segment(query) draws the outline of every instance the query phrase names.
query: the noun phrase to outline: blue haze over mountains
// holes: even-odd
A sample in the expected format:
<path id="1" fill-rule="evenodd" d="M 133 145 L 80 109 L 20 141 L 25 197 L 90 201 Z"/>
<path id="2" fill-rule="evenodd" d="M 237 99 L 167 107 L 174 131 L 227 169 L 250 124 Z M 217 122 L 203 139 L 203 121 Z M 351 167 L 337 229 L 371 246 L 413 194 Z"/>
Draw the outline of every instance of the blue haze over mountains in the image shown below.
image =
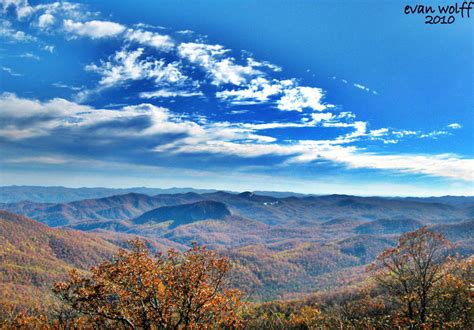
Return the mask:
<path id="1" fill-rule="evenodd" d="M 290 297 L 295 294 L 311 293 L 314 289 L 326 289 L 359 282 L 366 276 L 365 267 L 384 249 L 394 245 L 400 235 L 424 226 L 443 234 L 453 242 L 457 253 L 467 256 L 474 254 L 474 197 L 455 196 L 420 198 L 393 198 L 334 195 L 317 196 L 286 193 L 250 192 L 201 191 L 188 188 L 157 189 L 145 188 L 116 189 L 98 188 L 31 187 L 1 187 L 1 209 L 7 219 L 20 215 L 33 219 L 22 223 L 22 227 L 31 227 L 36 221 L 47 225 L 59 233 L 64 231 L 74 236 L 79 234 L 77 230 L 114 245 L 124 247 L 129 239 L 138 237 L 146 242 L 155 251 L 165 251 L 170 248 L 185 250 L 193 242 L 206 246 L 230 257 L 235 265 L 233 279 L 236 286 L 250 293 L 251 299 L 269 299 Z"/>

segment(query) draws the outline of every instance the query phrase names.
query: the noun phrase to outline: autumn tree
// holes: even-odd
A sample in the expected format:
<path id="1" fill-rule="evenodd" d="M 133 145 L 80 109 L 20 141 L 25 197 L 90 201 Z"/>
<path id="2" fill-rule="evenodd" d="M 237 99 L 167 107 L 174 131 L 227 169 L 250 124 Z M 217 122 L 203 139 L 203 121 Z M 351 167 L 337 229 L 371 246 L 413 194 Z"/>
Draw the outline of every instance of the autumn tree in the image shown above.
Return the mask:
<path id="1" fill-rule="evenodd" d="M 429 312 L 434 308 L 436 285 L 447 276 L 446 262 L 450 259 L 449 252 L 451 245 L 441 234 L 432 232 L 426 228 L 422 228 L 416 231 L 402 235 L 397 246 L 386 250 L 379 256 L 371 267 L 375 272 L 374 277 L 377 283 L 387 291 L 389 297 L 401 306 L 402 315 L 408 322 L 411 327 L 420 327 L 426 324 L 428 320 Z"/>
<path id="2" fill-rule="evenodd" d="M 56 294 L 70 309 L 70 314 L 77 318 L 87 318 L 88 322 L 101 326 L 112 326 L 116 325 L 127 328 L 158 329 L 193 329 L 213 327 L 235 328 L 240 326 L 238 314 L 241 294 L 237 290 L 226 289 L 226 280 L 230 267 L 228 260 L 205 248 L 196 245 L 182 254 L 172 249 L 166 254 L 152 255 L 141 241 L 132 241 L 130 251 L 121 250 L 112 261 L 104 262 L 91 270 L 91 276 L 82 276 L 75 271 L 71 272 L 69 281 L 56 284 L 54 290 Z"/>
<path id="3" fill-rule="evenodd" d="M 430 322 L 434 327 L 439 328 L 467 329 L 471 327 L 474 322 L 474 257 L 463 260 L 451 260 L 445 266 L 446 275 L 435 285 L 434 292 L 434 300 L 430 317 Z"/>

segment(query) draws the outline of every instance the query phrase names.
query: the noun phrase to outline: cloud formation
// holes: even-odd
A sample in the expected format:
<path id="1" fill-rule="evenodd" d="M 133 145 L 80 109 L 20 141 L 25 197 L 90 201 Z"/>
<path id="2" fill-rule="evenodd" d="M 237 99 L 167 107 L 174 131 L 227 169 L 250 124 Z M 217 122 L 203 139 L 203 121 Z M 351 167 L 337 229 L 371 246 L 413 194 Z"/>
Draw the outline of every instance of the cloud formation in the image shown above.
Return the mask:
<path id="1" fill-rule="evenodd" d="M 201 96 L 205 95 L 203 93 L 199 91 L 195 92 L 189 91 L 174 90 L 164 89 L 163 89 L 151 92 L 142 92 L 138 95 L 142 98 L 147 99 L 163 98 L 180 97 L 190 97 Z"/>
<path id="2" fill-rule="evenodd" d="M 3 21 L 0 21 L 1 26 L 0 27 L 0 38 L 6 39 L 11 42 L 33 42 L 37 41 L 37 38 L 22 31 L 16 30 L 11 27 L 11 23 L 5 20 L 1 20 Z"/>
<path id="3" fill-rule="evenodd" d="M 249 77 L 260 75 L 258 74 L 262 73 L 250 64 L 246 65 L 242 65 L 236 64 L 234 58 L 225 56 L 229 51 L 229 50 L 220 45 L 212 45 L 201 43 L 183 43 L 178 46 L 178 55 L 194 64 L 201 66 L 211 78 L 213 84 L 218 86 L 224 84 L 240 85 L 247 82 Z"/>
<path id="4" fill-rule="evenodd" d="M 131 42 L 135 42 L 142 45 L 146 45 L 154 48 L 159 50 L 168 51 L 174 47 L 174 43 L 171 37 L 154 32 L 147 31 L 139 29 L 137 30 L 132 29 L 128 29 L 125 38 Z"/>
<path id="5" fill-rule="evenodd" d="M 258 133 L 262 130 L 281 128 L 283 124 L 260 124 L 217 122 L 203 120 L 199 123 L 173 114 L 168 109 L 145 103 L 113 109 L 98 109 L 58 98 L 43 102 L 36 100 L 20 98 L 13 94 L 5 93 L 0 96 L 0 117 L 2 121 L 0 128 L 0 136 L 6 139 L 15 140 L 30 139 L 33 149 L 35 145 L 34 137 L 59 134 L 86 136 L 97 145 L 109 148 L 112 141 L 123 146 L 121 152 L 125 156 L 130 156 L 136 153 L 135 146 L 126 149 L 126 140 L 140 139 L 147 146 L 142 152 L 177 156 L 191 154 L 226 155 L 248 159 L 266 156 L 280 156 L 284 158 L 279 165 L 310 163 L 316 161 L 327 161 L 349 168 L 357 168 L 399 171 L 397 172 L 431 175 L 472 181 L 474 161 L 450 154 L 432 155 L 409 154 L 391 155 L 376 154 L 347 144 L 349 140 L 368 134 L 365 123 L 356 121 L 352 124 L 353 132 L 335 140 L 311 140 L 281 141 L 274 137 Z M 334 116 L 325 115 L 316 120 L 329 125 Z M 385 129 L 370 131 L 371 136 L 380 136 L 386 133 Z M 295 125 L 288 122 L 287 126 Z M 302 122 L 301 126 L 308 125 Z M 49 141 L 58 140 L 54 138 Z"/>
<path id="6" fill-rule="evenodd" d="M 111 86 L 131 80 L 137 80 L 150 79 L 155 81 L 157 85 L 170 83 L 179 85 L 188 78 L 179 70 L 179 62 L 166 63 L 163 59 L 157 60 L 153 58 L 143 56 L 144 54 L 144 48 L 139 48 L 135 50 L 129 50 L 124 48 L 116 53 L 105 61 L 103 61 L 99 64 L 91 64 L 84 67 L 88 71 L 95 72 L 101 76 L 100 85 Z"/>
<path id="7" fill-rule="evenodd" d="M 124 161 L 162 167 L 162 162 L 186 159 L 177 165 L 204 161 L 209 166 L 229 163 L 229 159 L 251 165 L 260 164 L 258 160 L 275 167 L 316 166 L 321 162 L 338 168 L 379 170 L 465 180 L 473 180 L 473 160 L 456 154 L 427 154 L 400 152 L 388 147 L 410 139 L 435 139 L 453 134 L 463 125 L 454 123 L 426 131 L 408 128 L 374 127 L 354 109 L 349 111 L 327 102 L 325 90 L 284 74 L 282 68 L 269 62 L 255 59 L 246 52 L 236 52 L 187 30 L 173 32 L 160 27 L 141 23 L 128 25 L 101 19 L 99 14 L 81 10 L 80 6 L 66 2 L 32 5 L 25 0 L 3 0 L 3 11 L 13 10 L 19 21 L 29 23 L 29 33 L 23 32 L 6 20 L 2 21 L 0 37 L 14 43 L 39 41 L 43 35 L 55 35 L 73 42 L 73 38 L 95 39 L 94 45 L 106 40 L 112 45 L 102 58 L 82 67 L 92 78 L 88 86 L 74 87 L 75 82 L 53 83 L 54 87 L 70 90 L 78 96 L 116 89 L 127 97 L 108 106 L 85 105 L 86 97 L 80 103 L 59 97 L 42 100 L 6 93 L 0 94 L 0 141 L 11 146 L 27 146 L 44 156 L 23 157 L 22 161 L 37 160 L 47 164 L 60 164 L 57 159 L 79 159 L 83 153 L 93 153 L 100 160 L 103 154 L 110 153 Z M 54 46 L 40 42 L 42 59 L 54 51 Z M 360 84 L 342 80 L 343 84 L 376 94 L 374 90 Z M 20 75 L 5 65 L 1 70 L 12 76 Z M 36 54 L 25 52 L 23 58 L 36 58 Z M 376 144 L 384 149 L 369 149 Z"/>
<path id="8" fill-rule="evenodd" d="M 114 22 L 106 21 L 101 21 L 95 20 L 84 22 L 75 22 L 69 19 L 63 21 L 64 28 L 66 31 L 75 35 L 89 37 L 93 39 L 98 39 L 112 37 L 116 36 L 122 33 L 126 28 L 122 25 Z"/>

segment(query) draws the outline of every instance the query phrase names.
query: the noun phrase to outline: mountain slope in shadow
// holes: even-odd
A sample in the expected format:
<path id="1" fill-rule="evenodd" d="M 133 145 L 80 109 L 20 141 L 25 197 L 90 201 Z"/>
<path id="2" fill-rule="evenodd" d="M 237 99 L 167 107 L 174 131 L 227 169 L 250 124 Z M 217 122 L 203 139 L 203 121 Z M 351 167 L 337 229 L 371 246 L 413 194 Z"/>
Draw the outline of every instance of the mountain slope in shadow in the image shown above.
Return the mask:
<path id="1" fill-rule="evenodd" d="M 146 212 L 132 221 L 136 224 L 144 224 L 150 222 L 158 222 L 173 221 L 172 227 L 207 219 L 221 220 L 231 215 L 231 213 L 227 206 L 223 202 L 209 201 L 201 201 L 193 203 L 160 207 L 150 211 Z"/>

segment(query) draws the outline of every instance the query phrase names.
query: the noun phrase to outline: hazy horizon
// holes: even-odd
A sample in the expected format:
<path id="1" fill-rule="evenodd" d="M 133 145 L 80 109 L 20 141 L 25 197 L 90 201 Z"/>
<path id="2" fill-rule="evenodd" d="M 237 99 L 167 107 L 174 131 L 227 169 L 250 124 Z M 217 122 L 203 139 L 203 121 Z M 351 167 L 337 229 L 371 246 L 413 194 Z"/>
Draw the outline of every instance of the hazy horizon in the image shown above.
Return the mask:
<path id="1" fill-rule="evenodd" d="M 33 185 L 23 184 L 17 185 L 14 184 L 10 185 L 2 185 L 0 188 L 18 187 L 49 188 L 83 189 L 100 189 L 123 190 L 141 189 L 172 190 L 174 189 L 179 190 L 195 190 L 216 191 L 216 192 L 220 191 L 235 194 L 246 192 L 276 193 L 302 195 L 326 196 L 329 195 L 346 195 L 358 197 L 362 197 L 401 198 L 419 198 L 442 197 L 474 197 L 474 195 L 452 195 L 448 194 L 442 195 L 393 195 L 353 194 L 330 192 L 332 193 L 317 193 L 303 192 L 284 190 L 267 190 L 263 189 L 249 190 L 241 190 L 219 189 L 208 187 L 200 187 L 200 188 L 189 186 L 169 186 L 165 187 L 149 186 L 114 186 L 116 187 L 108 186 L 75 186 L 53 185 Z"/>

